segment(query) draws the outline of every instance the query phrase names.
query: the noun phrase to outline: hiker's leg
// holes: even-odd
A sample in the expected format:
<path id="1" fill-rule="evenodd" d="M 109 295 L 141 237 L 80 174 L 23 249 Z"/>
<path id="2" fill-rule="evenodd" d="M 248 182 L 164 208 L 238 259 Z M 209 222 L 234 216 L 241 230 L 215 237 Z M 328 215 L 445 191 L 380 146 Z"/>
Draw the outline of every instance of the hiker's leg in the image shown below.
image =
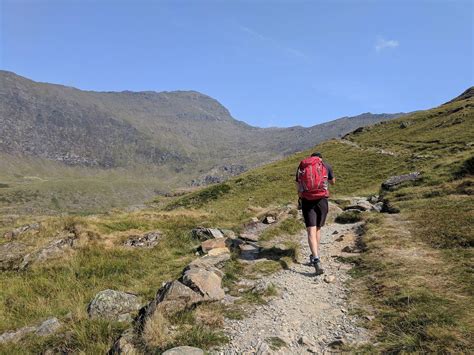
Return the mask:
<path id="1" fill-rule="evenodd" d="M 315 255 L 319 258 L 320 255 L 319 250 L 320 252 L 320 247 L 321 231 L 321 227 L 316 227 L 316 239 L 317 251 L 317 255 Z"/>
<path id="2" fill-rule="evenodd" d="M 308 241 L 309 247 L 314 258 L 319 257 L 319 243 L 317 235 L 317 227 L 315 226 L 309 226 L 311 227 L 307 227 Z"/>

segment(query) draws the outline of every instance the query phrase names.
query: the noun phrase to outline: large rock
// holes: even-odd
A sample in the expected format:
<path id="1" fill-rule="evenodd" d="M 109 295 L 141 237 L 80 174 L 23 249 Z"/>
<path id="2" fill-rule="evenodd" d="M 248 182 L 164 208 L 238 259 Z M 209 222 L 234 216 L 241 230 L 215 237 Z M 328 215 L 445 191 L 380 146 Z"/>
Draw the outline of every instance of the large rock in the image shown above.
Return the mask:
<path id="1" fill-rule="evenodd" d="M 397 176 L 393 176 L 388 179 L 384 182 L 381 184 L 382 189 L 387 190 L 392 190 L 396 188 L 399 185 L 403 183 L 413 181 L 419 180 L 423 177 L 422 176 L 420 172 L 413 172 L 411 173 Z"/>
<path id="2" fill-rule="evenodd" d="M 253 244 L 249 243 L 247 244 L 243 244 L 239 245 L 240 254 L 239 257 L 244 260 L 254 260 L 258 258 L 260 250 L 260 248 Z"/>
<path id="3" fill-rule="evenodd" d="M 177 347 L 167 350 L 161 354 L 163 355 L 204 355 L 204 351 L 200 349 L 195 347 L 185 346 L 179 346 L 181 347 Z"/>
<path id="4" fill-rule="evenodd" d="M 206 301 L 217 301 L 223 299 L 226 294 L 222 288 L 222 281 L 223 273 L 218 269 L 214 267 L 206 267 L 208 268 L 188 266 L 182 277 L 182 282 L 195 291 L 200 293 Z"/>
<path id="5" fill-rule="evenodd" d="M 73 248 L 77 238 L 76 234 L 68 231 L 63 231 L 56 237 L 60 237 L 52 241 L 45 246 L 35 252 L 29 254 L 24 257 L 20 265 L 20 269 L 24 269 L 32 264 L 44 261 L 62 256 L 66 251 Z"/>
<path id="6" fill-rule="evenodd" d="M 218 248 L 225 248 L 226 246 L 226 239 L 224 238 L 218 238 L 216 239 L 210 239 L 206 240 L 201 243 L 201 248 L 204 253 L 207 253 L 212 250 Z"/>
<path id="7" fill-rule="evenodd" d="M 112 347 L 107 354 L 113 355 L 117 354 L 128 355 L 137 355 L 141 353 L 134 344 L 134 340 L 135 334 L 133 328 L 129 328 L 124 331 L 121 335 L 114 343 Z"/>
<path id="8" fill-rule="evenodd" d="M 39 324 L 35 326 L 27 326 L 19 329 L 15 331 L 7 332 L 0 334 L 0 343 L 13 342 L 18 342 L 26 336 L 30 334 L 34 334 L 38 336 L 47 336 L 55 333 L 61 326 L 61 324 L 57 318 L 52 317 Z"/>
<path id="9" fill-rule="evenodd" d="M 13 239 L 31 230 L 39 230 L 40 228 L 40 223 L 33 223 L 29 224 L 23 225 L 5 233 L 3 238 L 9 239 Z"/>
<path id="10" fill-rule="evenodd" d="M 370 211 L 374 209 L 373 205 L 368 201 L 364 199 L 357 199 L 359 200 L 354 200 L 350 205 L 344 208 L 344 210 L 348 210 L 355 209 L 362 211 Z"/>
<path id="11" fill-rule="evenodd" d="M 200 227 L 192 230 L 192 234 L 193 238 L 197 239 L 200 241 L 202 241 L 210 239 L 220 238 L 224 238 L 224 234 L 218 229 L 214 228 L 204 228 Z"/>
<path id="12" fill-rule="evenodd" d="M 224 266 L 224 265 L 231 257 L 230 253 L 226 247 L 226 252 L 222 252 L 220 248 L 218 253 L 211 255 L 214 254 L 211 250 L 210 254 L 196 259 L 191 262 L 187 267 L 207 268 L 212 267 L 220 268 Z"/>
<path id="13" fill-rule="evenodd" d="M 162 235 L 160 231 L 152 231 L 146 233 L 142 235 L 132 235 L 128 237 L 124 244 L 126 246 L 140 248 L 151 248 L 157 245 L 160 240 Z"/>
<path id="14" fill-rule="evenodd" d="M 195 304 L 203 301 L 203 297 L 201 295 L 179 281 L 175 280 L 167 283 L 158 291 L 156 297 L 147 308 L 147 317 L 149 317 L 157 310 L 161 311 L 165 314 L 170 314 L 181 311 L 194 305 Z"/>
<path id="15" fill-rule="evenodd" d="M 90 318 L 99 318 L 118 321 L 132 321 L 132 314 L 140 309 L 140 303 L 138 297 L 129 293 L 106 289 L 96 294 L 96 295 L 90 303 L 87 310 Z"/>
<path id="16" fill-rule="evenodd" d="M 27 247 L 25 244 L 15 241 L 7 243 L 0 245 L 0 270 L 15 270 L 19 269 L 21 263 L 24 257 L 27 252 Z"/>

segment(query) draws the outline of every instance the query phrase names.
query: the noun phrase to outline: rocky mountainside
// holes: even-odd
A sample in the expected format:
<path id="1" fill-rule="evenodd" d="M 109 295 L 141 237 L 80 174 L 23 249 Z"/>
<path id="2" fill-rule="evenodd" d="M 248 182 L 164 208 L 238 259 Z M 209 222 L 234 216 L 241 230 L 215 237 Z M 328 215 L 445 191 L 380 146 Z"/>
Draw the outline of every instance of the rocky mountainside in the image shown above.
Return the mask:
<path id="1" fill-rule="evenodd" d="M 188 180 L 202 175 L 205 181 L 207 172 L 213 169 L 224 171 L 224 176 L 229 171 L 240 171 L 269 160 L 273 160 L 288 154 L 306 149 L 326 139 L 341 136 L 356 128 L 400 116 L 400 114 L 364 114 L 354 117 L 347 117 L 312 127 L 270 128 L 265 129 L 250 126 L 233 118 L 227 109 L 211 97 L 192 91 L 156 92 L 103 92 L 83 91 L 71 87 L 35 82 L 10 72 L 0 71 L 0 152 L 32 156 L 61 162 L 67 165 L 106 168 L 138 166 L 167 166 L 177 171 L 188 165 L 193 167 Z"/>

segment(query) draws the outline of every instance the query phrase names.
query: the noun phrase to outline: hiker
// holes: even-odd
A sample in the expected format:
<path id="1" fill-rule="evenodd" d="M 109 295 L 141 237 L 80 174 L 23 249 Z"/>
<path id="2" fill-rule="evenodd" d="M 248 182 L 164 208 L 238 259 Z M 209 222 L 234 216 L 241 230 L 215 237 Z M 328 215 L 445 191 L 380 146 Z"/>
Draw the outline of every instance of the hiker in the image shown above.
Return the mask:
<path id="1" fill-rule="evenodd" d="M 311 252 L 310 259 L 310 265 L 315 266 L 316 275 L 321 275 L 324 271 L 321 265 L 319 250 L 321 228 L 324 226 L 329 207 L 328 206 L 328 200 L 329 194 L 328 183 L 335 184 L 335 179 L 331 165 L 323 161 L 321 153 L 317 152 L 312 154 L 311 156 L 301 161 L 296 172 L 296 179 L 298 194 L 305 223 L 307 229 L 308 241 Z"/>

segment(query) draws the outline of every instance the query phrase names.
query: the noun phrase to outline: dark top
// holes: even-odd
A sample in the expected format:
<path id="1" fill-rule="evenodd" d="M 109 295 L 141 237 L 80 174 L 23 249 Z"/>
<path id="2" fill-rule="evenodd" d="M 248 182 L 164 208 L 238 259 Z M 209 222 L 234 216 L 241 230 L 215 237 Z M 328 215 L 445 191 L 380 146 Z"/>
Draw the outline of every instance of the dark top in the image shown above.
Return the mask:
<path id="1" fill-rule="evenodd" d="M 332 180 L 334 177 L 334 175 L 332 167 L 330 164 L 324 161 L 323 162 L 323 163 L 326 168 L 328 172 L 328 180 Z M 298 170 L 297 168 L 295 181 L 298 182 Z"/>

